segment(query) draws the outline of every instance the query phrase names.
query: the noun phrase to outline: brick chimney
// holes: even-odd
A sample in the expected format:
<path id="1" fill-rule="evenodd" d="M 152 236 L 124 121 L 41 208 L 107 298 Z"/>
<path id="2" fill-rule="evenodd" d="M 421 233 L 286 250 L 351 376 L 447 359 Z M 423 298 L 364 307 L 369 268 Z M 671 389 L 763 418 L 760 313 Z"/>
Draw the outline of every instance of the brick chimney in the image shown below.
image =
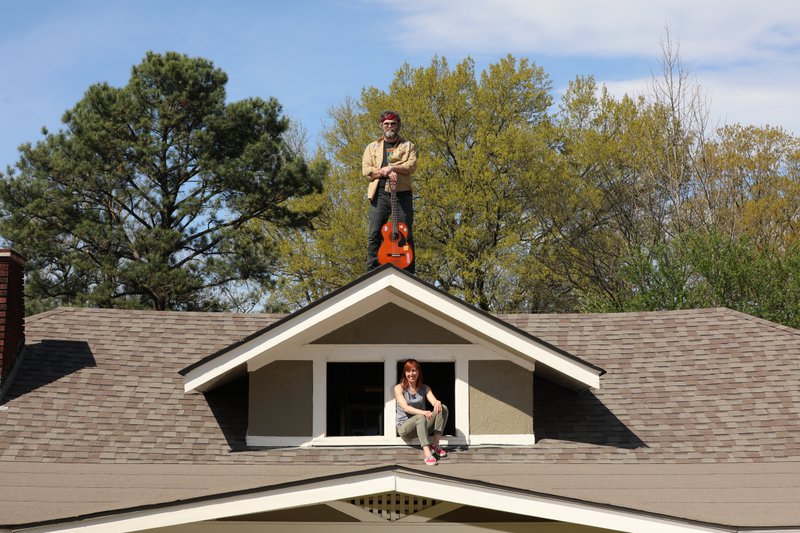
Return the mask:
<path id="1" fill-rule="evenodd" d="M 24 280 L 23 275 L 25 258 L 11 249 L 0 249 L 0 390 L 2 390 L 11 372 L 15 360 L 24 344 Z"/>

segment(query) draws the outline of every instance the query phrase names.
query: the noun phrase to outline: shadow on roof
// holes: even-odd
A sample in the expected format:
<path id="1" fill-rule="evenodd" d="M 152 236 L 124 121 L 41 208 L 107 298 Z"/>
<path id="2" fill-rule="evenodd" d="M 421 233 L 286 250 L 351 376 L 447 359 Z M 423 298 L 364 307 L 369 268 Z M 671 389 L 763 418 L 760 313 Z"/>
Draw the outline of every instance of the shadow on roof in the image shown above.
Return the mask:
<path id="1" fill-rule="evenodd" d="M 238 452 L 248 450 L 246 439 L 248 420 L 248 408 L 249 386 L 248 376 L 246 375 L 203 394 L 232 452 Z"/>
<path id="2" fill-rule="evenodd" d="M 647 444 L 606 407 L 590 390 L 577 393 L 540 378 L 534 377 L 534 431 L 537 440 L 550 439 L 627 449 L 648 448 Z M 204 394 L 210 408 L 232 453 L 253 450 L 246 444 L 249 386 L 247 376 L 244 376 Z"/>
<path id="3" fill-rule="evenodd" d="M 38 343 L 26 346 L 26 351 L 19 361 L 20 366 L 12 382 L 4 401 L 20 397 L 41 387 L 45 386 L 82 369 L 96 366 L 95 358 L 87 342 L 83 341 L 45 339 Z"/>
<path id="4" fill-rule="evenodd" d="M 647 448 L 647 444 L 638 437 L 630 428 L 608 409 L 591 390 L 576 393 L 540 378 L 534 378 L 534 432 L 537 441 L 551 439 L 628 449 Z"/>

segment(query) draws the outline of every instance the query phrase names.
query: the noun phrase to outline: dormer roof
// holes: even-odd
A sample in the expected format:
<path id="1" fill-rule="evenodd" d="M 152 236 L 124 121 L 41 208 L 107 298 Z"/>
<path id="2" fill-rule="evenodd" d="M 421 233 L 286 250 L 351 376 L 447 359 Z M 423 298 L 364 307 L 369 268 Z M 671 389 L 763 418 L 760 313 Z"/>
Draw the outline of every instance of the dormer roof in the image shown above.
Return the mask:
<path id="1" fill-rule="evenodd" d="M 447 330 L 456 338 L 488 347 L 518 361 L 525 366 L 535 367 L 537 374 L 573 390 L 599 388 L 604 370 L 566 351 L 467 303 L 430 284 L 391 265 L 384 265 L 307 306 L 183 369 L 185 391 L 205 392 L 244 373 L 248 368 L 257 368 L 275 356 L 297 346 L 323 342 L 325 337 L 363 318 L 381 307 L 393 305 L 437 328 Z M 408 344 L 418 343 L 413 338 Z"/>

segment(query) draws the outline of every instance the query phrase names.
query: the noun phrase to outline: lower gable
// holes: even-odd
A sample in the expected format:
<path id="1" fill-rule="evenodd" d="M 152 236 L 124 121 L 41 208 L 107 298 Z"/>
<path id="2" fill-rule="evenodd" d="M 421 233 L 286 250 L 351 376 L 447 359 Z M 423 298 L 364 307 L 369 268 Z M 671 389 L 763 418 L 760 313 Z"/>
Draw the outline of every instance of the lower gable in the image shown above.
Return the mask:
<path id="1" fill-rule="evenodd" d="M 428 530 L 444 533 L 468 531 L 501 531 L 509 533 L 593 533 L 612 532 L 612 530 L 557 521 L 545 518 L 466 505 L 394 492 L 390 492 L 294 508 L 222 518 L 216 520 L 155 529 L 151 533 L 267 533 L 275 532 L 318 533 L 322 527 L 326 531 L 341 532 L 382 530 L 390 528 L 392 532 L 405 533 L 415 533 Z"/>
<path id="2" fill-rule="evenodd" d="M 716 533 L 742 529 L 636 509 L 483 482 L 465 477 L 442 476 L 429 471 L 396 467 L 382 467 L 308 479 L 140 507 L 120 508 L 109 511 L 42 523 L 13 526 L 8 531 L 104 533 L 110 531 L 164 533 L 242 533 L 334 531 L 411 531 L 429 530 L 438 532 L 489 531 L 548 533 L 594 533 L 607 532 Z M 783 527 L 752 528 L 761 531 L 794 531 Z M 634 487 L 627 490 L 632 496 L 642 489 Z M 673 497 L 662 492 L 661 497 L 672 502 Z M 587 492 L 577 487 L 577 493 Z M 565 487 L 563 480 L 557 486 Z"/>

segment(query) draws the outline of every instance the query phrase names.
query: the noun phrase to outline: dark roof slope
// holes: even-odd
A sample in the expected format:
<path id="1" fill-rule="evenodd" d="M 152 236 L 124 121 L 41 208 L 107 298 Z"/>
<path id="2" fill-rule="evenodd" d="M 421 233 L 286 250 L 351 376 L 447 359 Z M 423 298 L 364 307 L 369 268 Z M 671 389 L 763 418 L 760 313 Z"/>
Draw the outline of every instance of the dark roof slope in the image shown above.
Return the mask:
<path id="1" fill-rule="evenodd" d="M 569 315 L 504 315 L 500 318 L 607 370 L 600 389 L 577 394 L 537 379 L 534 420 L 537 446 L 497 449 L 477 448 L 454 454 L 453 461 L 526 462 L 579 461 L 610 462 L 751 462 L 800 460 L 800 332 L 725 309 L 650 313 Z M 345 448 L 250 451 L 244 445 L 246 381 L 240 380 L 205 395 L 184 393 L 180 369 L 278 320 L 281 315 L 159 312 L 85 309 L 60 309 L 31 318 L 26 324 L 29 350 L 0 412 L 0 461 L 235 463 L 385 464 L 417 461 L 415 450 L 384 448 L 368 454 Z"/>

